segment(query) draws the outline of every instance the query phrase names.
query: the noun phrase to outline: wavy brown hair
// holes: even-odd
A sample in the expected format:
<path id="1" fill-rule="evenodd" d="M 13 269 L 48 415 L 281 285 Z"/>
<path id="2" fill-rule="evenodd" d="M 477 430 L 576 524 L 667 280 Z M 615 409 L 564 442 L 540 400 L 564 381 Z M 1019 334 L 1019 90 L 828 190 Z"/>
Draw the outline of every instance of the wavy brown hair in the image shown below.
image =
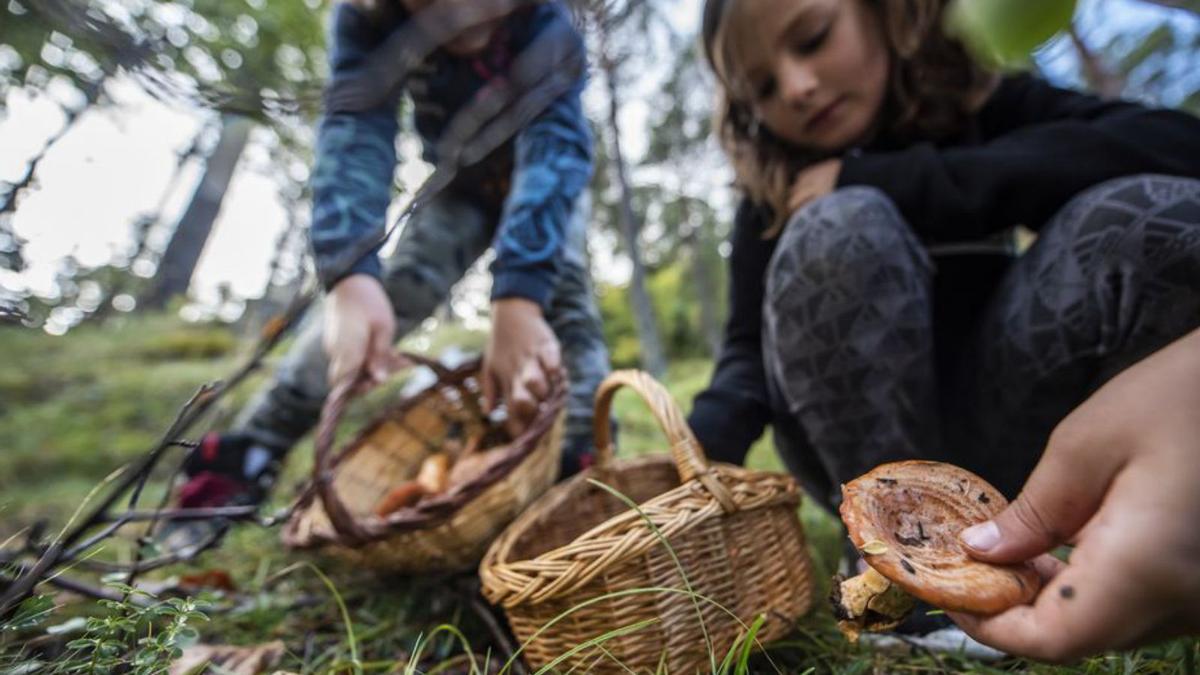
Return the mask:
<path id="1" fill-rule="evenodd" d="M 880 132 L 901 141 L 911 139 L 940 140 L 960 134 L 969 118 L 995 82 L 995 75 L 971 58 L 963 45 L 942 30 L 944 10 L 949 0 L 855 0 L 867 3 L 879 15 L 892 58 Z M 786 220 L 789 188 L 796 175 L 805 167 L 829 155 L 799 149 L 773 136 L 755 121 L 749 102 L 739 96 L 720 64 L 727 62 L 724 46 L 713 44 L 723 36 L 722 24 L 728 7 L 739 0 L 707 0 L 704 17 L 703 38 L 706 55 L 721 85 L 714 126 L 722 146 L 731 158 L 738 186 L 753 201 L 772 209 L 775 221 L 766 236 L 774 236 Z"/>

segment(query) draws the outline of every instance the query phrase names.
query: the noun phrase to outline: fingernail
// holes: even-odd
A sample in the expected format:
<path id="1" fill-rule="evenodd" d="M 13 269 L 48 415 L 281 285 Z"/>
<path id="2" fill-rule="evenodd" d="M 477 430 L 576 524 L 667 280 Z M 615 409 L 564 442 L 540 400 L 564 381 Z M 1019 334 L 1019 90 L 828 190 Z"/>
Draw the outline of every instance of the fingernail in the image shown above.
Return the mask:
<path id="1" fill-rule="evenodd" d="M 988 521 L 968 528 L 961 533 L 960 537 L 969 547 L 978 551 L 987 551 L 995 547 L 1000 541 L 1001 536 L 998 526 L 992 521 Z"/>

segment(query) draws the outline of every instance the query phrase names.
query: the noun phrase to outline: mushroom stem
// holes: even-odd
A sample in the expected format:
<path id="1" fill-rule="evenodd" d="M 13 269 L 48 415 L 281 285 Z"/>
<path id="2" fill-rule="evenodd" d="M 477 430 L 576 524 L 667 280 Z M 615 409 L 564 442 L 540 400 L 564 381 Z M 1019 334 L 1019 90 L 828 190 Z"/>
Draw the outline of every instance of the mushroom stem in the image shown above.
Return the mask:
<path id="1" fill-rule="evenodd" d="M 895 628 L 915 607 L 915 598 L 869 566 L 862 574 L 848 579 L 840 575 L 835 577 L 830 599 L 839 628 L 849 641 L 856 642 L 862 632 L 881 632 Z"/>

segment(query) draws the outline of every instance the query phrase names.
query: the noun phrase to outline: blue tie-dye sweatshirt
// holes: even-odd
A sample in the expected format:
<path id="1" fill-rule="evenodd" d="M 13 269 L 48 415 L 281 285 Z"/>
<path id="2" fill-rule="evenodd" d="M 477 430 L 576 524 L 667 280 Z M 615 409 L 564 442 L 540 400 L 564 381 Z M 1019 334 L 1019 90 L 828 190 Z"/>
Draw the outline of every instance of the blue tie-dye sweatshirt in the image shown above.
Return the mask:
<path id="1" fill-rule="evenodd" d="M 586 75 L 583 68 L 570 89 L 549 104 L 508 143 L 459 176 L 460 192 L 472 195 L 471 187 L 502 173 L 501 204 L 480 203 L 481 209 L 498 211 L 499 222 L 493 243 L 494 253 L 492 298 L 523 297 L 547 307 L 557 280 L 558 261 L 571 208 L 590 178 L 592 167 L 592 138 L 579 100 Z M 327 288 L 349 274 L 362 273 L 380 277 L 382 269 L 377 255 L 369 255 L 346 272 L 333 269 L 340 256 L 384 227 L 396 161 L 395 138 L 398 132 L 397 95 L 386 102 L 364 111 L 344 112 L 327 110 L 319 126 L 313 180 L 314 203 L 311 236 L 318 271 Z M 583 45 L 567 10 L 557 2 L 545 2 L 513 12 L 494 35 L 488 48 L 475 57 L 456 58 L 438 49 L 404 83 L 412 102 L 415 126 L 424 143 L 424 158 L 436 164 L 438 143 L 453 117 L 473 100 L 491 79 L 504 76 L 513 59 L 545 30 L 568 31 L 571 44 L 582 53 Z M 330 49 L 333 81 L 364 76 L 370 53 L 408 22 L 402 14 L 391 26 L 380 26 L 344 2 L 335 8 Z"/>

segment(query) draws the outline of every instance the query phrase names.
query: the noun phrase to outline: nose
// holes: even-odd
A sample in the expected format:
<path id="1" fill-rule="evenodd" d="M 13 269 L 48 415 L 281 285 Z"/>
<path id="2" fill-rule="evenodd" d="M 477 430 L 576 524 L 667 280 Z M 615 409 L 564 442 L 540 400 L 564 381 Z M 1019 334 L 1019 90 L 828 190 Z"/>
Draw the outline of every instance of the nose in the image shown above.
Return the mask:
<path id="1" fill-rule="evenodd" d="M 803 60 L 788 56 L 780 61 L 778 79 L 781 97 L 789 106 L 798 108 L 803 107 L 811 102 L 818 88 L 819 81 L 812 67 Z"/>

